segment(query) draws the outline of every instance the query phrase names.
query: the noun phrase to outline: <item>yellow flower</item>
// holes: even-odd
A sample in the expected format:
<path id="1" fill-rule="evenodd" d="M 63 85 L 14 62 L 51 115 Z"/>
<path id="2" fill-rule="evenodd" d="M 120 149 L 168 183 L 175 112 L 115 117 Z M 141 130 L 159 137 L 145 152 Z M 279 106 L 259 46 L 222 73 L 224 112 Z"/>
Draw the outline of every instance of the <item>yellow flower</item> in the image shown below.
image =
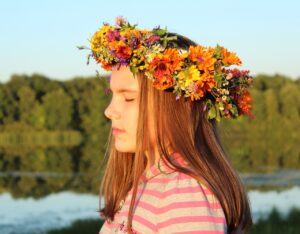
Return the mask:
<path id="1" fill-rule="evenodd" d="M 103 25 L 99 31 L 95 32 L 90 41 L 92 51 L 97 51 L 99 47 L 107 45 L 106 36 L 107 31 L 112 27 L 108 25 Z"/>
<path id="2" fill-rule="evenodd" d="M 140 39 L 142 35 L 140 31 L 136 29 L 130 29 L 129 28 L 125 29 L 126 30 L 120 32 L 120 35 L 125 37 L 128 38 L 133 38 Z"/>
<path id="3" fill-rule="evenodd" d="M 212 75 L 207 72 L 200 74 L 199 70 L 198 70 L 196 65 L 193 65 L 186 69 L 187 70 L 181 71 L 178 75 L 179 80 L 178 83 L 186 90 L 190 93 L 191 99 L 192 100 L 196 100 L 200 99 L 204 96 L 206 92 L 211 92 L 212 88 L 216 86 L 216 83 Z"/>
<path id="4" fill-rule="evenodd" d="M 201 79 L 199 70 L 197 68 L 195 65 L 191 65 L 191 66 L 184 70 L 180 72 L 179 72 L 178 76 L 179 80 L 179 83 L 185 87 L 186 89 L 192 82 L 197 81 Z"/>

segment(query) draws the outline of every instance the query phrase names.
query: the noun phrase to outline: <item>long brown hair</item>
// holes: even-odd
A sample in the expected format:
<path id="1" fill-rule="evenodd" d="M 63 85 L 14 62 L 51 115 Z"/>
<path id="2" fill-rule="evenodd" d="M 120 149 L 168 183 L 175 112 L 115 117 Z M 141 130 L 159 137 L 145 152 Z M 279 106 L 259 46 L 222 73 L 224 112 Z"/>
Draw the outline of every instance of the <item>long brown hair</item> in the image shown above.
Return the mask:
<path id="1" fill-rule="evenodd" d="M 113 221 L 115 213 L 118 211 L 120 202 L 125 198 L 131 188 L 133 191 L 129 211 L 128 224 L 128 229 L 131 233 L 130 227 L 132 226 L 133 212 L 139 178 L 148 164 L 145 154 L 146 149 L 154 158 L 154 151 L 153 147 L 150 143 L 149 132 L 149 125 L 145 124 L 152 118 L 154 122 L 154 131 L 156 143 L 161 159 L 171 165 L 179 171 L 187 174 L 200 181 L 210 188 L 219 201 L 225 214 L 229 234 L 239 227 L 243 229 L 248 229 L 252 224 L 252 219 L 247 195 L 244 187 L 238 175 L 232 166 L 222 145 L 218 134 L 217 123 L 213 120 L 207 120 L 203 101 L 193 101 L 182 98 L 175 100 L 175 94 L 167 90 L 162 91 L 154 88 L 151 81 L 140 72 L 137 76 L 139 85 L 139 114 L 137 132 L 136 153 L 124 153 L 116 151 L 114 144 L 114 138 L 110 133 L 108 149 L 106 153 L 104 164 L 106 166 L 100 188 L 100 197 L 104 198 L 105 205 L 102 209 L 100 204 L 100 213 L 109 220 Z M 194 170 L 190 170 L 173 163 L 167 145 L 171 145 L 171 149 L 175 152 L 179 153 L 183 158 Z M 180 47 L 186 49 L 191 45 L 197 44 L 186 37 L 173 33 L 168 34 L 178 36 L 178 43 Z M 154 102 L 154 106 L 149 104 Z"/>

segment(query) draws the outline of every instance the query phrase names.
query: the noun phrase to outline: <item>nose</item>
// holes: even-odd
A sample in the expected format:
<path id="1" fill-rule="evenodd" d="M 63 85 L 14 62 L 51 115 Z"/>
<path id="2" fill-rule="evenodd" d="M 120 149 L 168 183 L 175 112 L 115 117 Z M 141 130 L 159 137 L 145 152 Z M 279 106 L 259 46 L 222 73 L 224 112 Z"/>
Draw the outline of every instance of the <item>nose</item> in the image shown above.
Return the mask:
<path id="1" fill-rule="evenodd" d="M 117 109 L 113 107 L 112 103 L 110 103 L 105 110 L 104 113 L 106 117 L 112 120 L 115 120 L 120 118 L 120 113 L 116 110 Z"/>

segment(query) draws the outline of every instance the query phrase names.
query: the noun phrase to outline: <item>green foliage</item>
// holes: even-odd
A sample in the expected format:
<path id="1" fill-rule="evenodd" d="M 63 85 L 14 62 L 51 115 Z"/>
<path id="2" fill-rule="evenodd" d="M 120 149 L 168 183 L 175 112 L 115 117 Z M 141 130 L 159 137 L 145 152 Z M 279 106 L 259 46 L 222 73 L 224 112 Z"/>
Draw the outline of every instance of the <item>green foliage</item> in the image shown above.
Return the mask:
<path id="1" fill-rule="evenodd" d="M 16 196 L 23 194 L 39 197 L 51 192 L 59 191 L 65 189 L 72 189 L 82 192 L 93 192 L 97 194 L 102 170 L 101 165 L 105 150 L 110 125 L 104 114 L 104 110 L 108 103 L 110 97 L 105 92 L 108 85 L 104 77 L 79 77 L 64 82 L 52 80 L 39 74 L 33 74 L 32 76 L 20 75 L 14 75 L 6 84 L 0 84 L 0 171 L 10 173 L 15 171 L 26 173 L 9 177 L 0 177 L 0 191 L 8 190 Z M 293 80 L 280 75 L 271 76 L 259 75 L 254 78 L 254 84 L 250 91 L 253 98 L 253 112 L 255 119 L 251 120 L 244 116 L 237 119 L 222 119 L 219 123 L 221 139 L 228 154 L 235 167 L 241 172 L 269 172 L 279 169 L 300 169 L 300 163 L 299 134 L 300 130 L 300 80 Z M 209 112 L 209 116 L 216 116 L 220 113 L 213 108 Z M 54 174 L 47 176 L 49 172 Z"/>
<path id="2" fill-rule="evenodd" d="M 99 219 L 93 219 L 89 220 L 78 220 L 76 221 L 69 227 L 49 231 L 47 234 L 71 234 L 78 233 L 83 234 L 98 233 L 100 229 L 103 224 L 103 221 Z"/>
<path id="3" fill-rule="evenodd" d="M 244 116 L 240 117 L 240 121 L 234 120 L 221 120 L 220 128 L 229 133 L 227 135 L 223 133 L 221 138 L 226 149 L 235 166 L 239 171 L 246 172 L 270 172 L 279 169 L 300 169 L 300 150 L 298 146 L 300 139 L 299 130 L 300 132 L 300 89 L 298 84 L 299 80 L 292 80 L 280 75 L 271 76 L 259 75 L 254 80 L 254 84 L 250 91 L 253 98 L 253 113 L 256 119 L 252 120 L 248 119 Z"/>
<path id="4" fill-rule="evenodd" d="M 30 76 L 24 76 L 14 75 L 9 82 L 0 85 L 0 161 L 0 172 L 7 172 L 8 177 L 1 177 L 1 187 L 5 187 L 15 196 L 29 196 L 40 197 L 52 192 L 73 188 L 78 191 L 87 192 L 97 192 L 100 172 L 98 167 L 105 151 L 105 143 L 110 125 L 103 113 L 108 101 L 108 97 L 105 93 L 108 84 L 94 77 L 78 78 L 64 82 L 55 81 L 37 74 Z"/>
<path id="5" fill-rule="evenodd" d="M 250 230 L 245 232 L 245 233 L 258 234 L 277 234 L 282 233 L 289 234 L 300 233 L 300 210 L 293 208 L 286 217 L 284 217 L 275 209 L 273 209 L 271 213 L 267 219 L 260 219 Z"/>
<path id="6" fill-rule="evenodd" d="M 260 219 L 248 230 L 244 232 L 247 234 L 280 234 L 284 233 L 287 234 L 291 234 L 300 233 L 300 210 L 293 208 L 285 218 L 274 208 L 271 213 L 267 219 Z M 85 220 L 79 220 L 74 222 L 70 227 L 66 227 L 61 229 L 50 230 L 47 234 L 64 234 L 83 233 L 81 234 L 88 233 L 98 233 L 102 226 L 104 221 L 100 219 L 89 219 Z"/>
<path id="7" fill-rule="evenodd" d="M 45 115 L 46 117 L 45 124 L 48 129 L 63 129 L 61 130 L 67 129 L 70 125 L 72 118 L 72 99 L 61 89 L 57 89 L 59 90 L 52 91 L 48 93 L 44 96 L 42 100 L 43 102 L 43 106 L 45 110 Z"/>

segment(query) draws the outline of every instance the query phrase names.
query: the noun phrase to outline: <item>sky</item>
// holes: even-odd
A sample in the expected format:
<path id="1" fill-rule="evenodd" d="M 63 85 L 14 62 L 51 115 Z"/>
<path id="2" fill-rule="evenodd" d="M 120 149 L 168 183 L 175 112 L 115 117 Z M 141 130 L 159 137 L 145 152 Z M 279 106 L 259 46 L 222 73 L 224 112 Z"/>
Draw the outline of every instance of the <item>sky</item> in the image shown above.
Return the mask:
<path id="1" fill-rule="evenodd" d="M 212 1 L 196 0 L 173 1 L 169 0 L 153 0 L 149 1 L 135 0 L 115 0 L 111 1 L 95 0 L 76 1 L 72 0 L 29 0 L 23 1 L 12 0 L 0 2 L 0 83 L 8 81 L 13 74 L 22 74 L 31 75 L 35 73 L 42 74 L 52 79 L 66 80 L 81 76 L 94 76 L 98 69 L 101 75 L 107 73 L 91 60 L 90 65 L 86 65 L 88 50 L 78 50 L 76 46 L 89 46 L 88 39 L 106 22 L 113 25 L 117 16 L 122 16 L 133 24 L 138 24 L 138 28 L 145 29 L 152 29 L 158 25 L 170 31 L 184 35 L 204 46 L 214 46 L 218 44 L 237 54 L 243 63 L 241 69 L 249 69 L 252 75 L 263 74 L 273 75 L 278 74 L 284 75 L 294 79 L 300 77 L 300 18 L 299 13 L 300 1 L 294 0 L 254 0 L 250 1 L 236 0 L 216 0 Z"/>

